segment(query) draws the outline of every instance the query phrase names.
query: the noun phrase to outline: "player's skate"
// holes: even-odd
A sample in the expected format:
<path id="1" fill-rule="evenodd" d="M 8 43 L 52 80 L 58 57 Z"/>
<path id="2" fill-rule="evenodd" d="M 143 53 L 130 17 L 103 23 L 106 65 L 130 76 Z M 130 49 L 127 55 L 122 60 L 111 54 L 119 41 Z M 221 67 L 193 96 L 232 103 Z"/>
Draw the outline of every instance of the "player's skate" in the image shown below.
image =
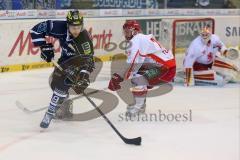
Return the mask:
<path id="1" fill-rule="evenodd" d="M 66 97 L 67 97 L 67 94 L 65 94 L 58 90 L 55 90 L 53 93 L 53 95 L 48 109 L 44 116 L 44 117 L 41 123 L 40 122 L 40 127 L 43 128 L 48 128 L 51 122 L 51 121 L 55 116 L 57 110 L 61 105 Z"/>
<path id="2" fill-rule="evenodd" d="M 136 97 L 135 95 L 135 104 L 131 105 L 128 105 L 127 109 L 126 116 L 130 117 L 134 117 L 141 114 L 145 113 L 146 105 L 146 98 L 145 96 L 141 97 Z"/>
<path id="3" fill-rule="evenodd" d="M 48 110 L 45 114 L 43 119 L 41 123 L 40 122 L 40 127 L 43 128 L 48 128 L 49 125 L 55 114 L 54 112 Z"/>
<path id="4" fill-rule="evenodd" d="M 132 95 L 133 93 L 134 101 L 135 101 L 134 104 L 130 105 L 128 105 L 126 115 L 128 117 L 134 117 L 141 114 L 145 113 L 146 103 L 147 87 L 146 85 L 142 85 L 140 86 L 136 86 L 132 88 L 131 89 Z M 133 84 L 137 84 L 138 81 L 133 79 L 132 82 Z"/>
<path id="5" fill-rule="evenodd" d="M 145 113 L 146 105 L 147 104 L 144 104 L 140 106 L 138 105 L 129 105 L 127 108 L 126 116 L 129 117 L 134 117 L 141 114 Z"/>

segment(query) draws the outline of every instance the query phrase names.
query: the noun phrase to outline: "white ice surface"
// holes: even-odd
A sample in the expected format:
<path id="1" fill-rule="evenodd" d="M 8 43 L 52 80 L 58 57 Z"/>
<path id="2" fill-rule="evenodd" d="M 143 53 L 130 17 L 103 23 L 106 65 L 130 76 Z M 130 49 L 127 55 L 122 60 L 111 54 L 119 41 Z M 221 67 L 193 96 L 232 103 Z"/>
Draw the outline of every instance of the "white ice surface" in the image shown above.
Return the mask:
<path id="1" fill-rule="evenodd" d="M 39 124 L 43 116 L 44 112 L 40 112 L 28 115 L 16 107 L 15 102 L 17 99 L 32 109 L 48 105 L 52 93 L 48 85 L 48 77 L 52 71 L 52 68 L 21 72 L 0 74 L 0 160 L 77 160 L 81 159 L 86 160 L 94 160 L 98 159 L 107 160 L 118 160 L 122 159 L 127 160 L 196 160 L 239 160 L 239 134 L 239 126 L 240 86 L 236 84 L 229 84 L 223 88 L 213 87 L 202 87 L 186 88 L 178 85 L 174 87 L 173 91 L 163 96 L 150 98 L 147 101 L 147 113 L 155 113 L 160 109 L 165 113 L 187 113 L 191 108 L 192 112 L 192 121 L 184 122 L 132 122 L 120 121 L 118 115 L 125 112 L 125 105 L 121 99 L 118 107 L 107 115 L 124 136 L 129 137 L 143 136 L 142 146 L 133 146 L 124 144 L 101 117 L 90 121 L 79 122 L 54 121 L 45 132 L 40 132 Z M 96 82 L 90 85 L 93 88 L 104 88 L 107 86 L 109 77 L 109 63 L 106 63 Z M 89 110 L 92 106 L 84 99 L 74 102 L 74 111 L 79 112 Z"/>

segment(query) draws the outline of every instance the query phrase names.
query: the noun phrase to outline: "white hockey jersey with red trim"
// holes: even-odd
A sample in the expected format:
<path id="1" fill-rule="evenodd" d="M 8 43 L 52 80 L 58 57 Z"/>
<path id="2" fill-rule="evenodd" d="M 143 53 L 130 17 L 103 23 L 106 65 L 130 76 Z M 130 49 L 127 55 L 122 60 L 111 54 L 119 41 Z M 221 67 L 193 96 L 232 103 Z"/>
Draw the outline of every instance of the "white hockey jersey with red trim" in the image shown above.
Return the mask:
<path id="1" fill-rule="evenodd" d="M 129 48 L 126 50 L 127 58 L 127 62 L 130 66 L 125 77 L 125 78 L 129 78 L 131 76 L 135 73 L 137 73 L 141 66 L 141 64 L 155 63 L 160 66 L 164 65 L 170 68 L 171 67 L 175 67 L 175 60 L 173 55 L 171 51 L 166 49 L 155 39 L 153 35 L 145 35 L 140 33 L 136 35 L 130 40 Z"/>
<path id="2" fill-rule="evenodd" d="M 213 62 L 218 52 L 222 52 L 227 49 L 223 43 L 219 38 L 219 37 L 213 34 L 208 44 L 205 44 L 202 39 L 201 36 L 199 36 L 193 40 L 188 49 L 185 56 L 184 63 L 184 68 L 192 68 L 194 63 L 197 62 L 203 64 L 209 64 Z"/>

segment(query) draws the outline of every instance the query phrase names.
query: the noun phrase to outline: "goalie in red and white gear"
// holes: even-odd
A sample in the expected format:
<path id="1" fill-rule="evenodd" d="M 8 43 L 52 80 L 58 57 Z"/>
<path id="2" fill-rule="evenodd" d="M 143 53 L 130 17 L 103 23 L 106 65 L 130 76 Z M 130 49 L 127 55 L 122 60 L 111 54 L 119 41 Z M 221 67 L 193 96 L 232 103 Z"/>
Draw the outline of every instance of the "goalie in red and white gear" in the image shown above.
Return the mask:
<path id="1" fill-rule="evenodd" d="M 167 50 L 155 39 L 153 35 L 146 35 L 142 34 L 140 26 L 137 21 L 133 20 L 127 20 L 123 26 L 123 31 L 125 38 L 129 43 L 130 47 L 126 49 L 127 58 L 126 65 L 121 66 L 121 68 L 125 68 L 123 70 L 113 74 L 108 87 L 110 90 L 115 91 L 121 88 L 120 83 L 125 80 L 130 79 L 133 87 L 130 89 L 134 97 L 135 101 L 134 105 L 128 105 L 126 115 L 129 116 L 134 116 L 145 111 L 146 103 L 146 97 L 148 89 L 152 87 L 161 83 L 167 83 L 172 81 L 175 75 L 176 69 L 175 59 L 171 51 Z"/>
<path id="2" fill-rule="evenodd" d="M 209 27 L 204 27 L 201 31 L 200 35 L 192 41 L 186 53 L 184 61 L 185 77 L 185 86 L 192 86 L 196 84 L 201 85 L 215 85 L 222 86 L 229 81 L 234 79 L 239 72 L 239 68 L 232 63 L 230 59 L 238 58 L 238 51 L 234 49 L 227 49 L 223 43 L 218 36 L 212 33 Z"/>

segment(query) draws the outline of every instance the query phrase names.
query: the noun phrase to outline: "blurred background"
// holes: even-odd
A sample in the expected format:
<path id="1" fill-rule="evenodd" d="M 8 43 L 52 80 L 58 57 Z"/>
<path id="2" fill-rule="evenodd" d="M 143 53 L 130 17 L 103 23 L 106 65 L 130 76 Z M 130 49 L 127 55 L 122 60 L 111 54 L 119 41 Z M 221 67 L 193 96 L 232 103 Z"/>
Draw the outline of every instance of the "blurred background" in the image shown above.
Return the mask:
<path id="1" fill-rule="evenodd" d="M 240 8 L 240 0 L 0 0 L 0 10 L 8 10 L 31 9 L 100 9 L 119 8 L 123 9 L 127 9 L 156 8 L 209 8 Z"/>
<path id="2" fill-rule="evenodd" d="M 233 47 L 240 48 L 240 0 L 0 0 L 0 44 L 5 47 L 0 47 L 0 73 L 7 72 L 27 70 L 31 69 L 49 67 L 49 64 L 44 63 L 39 56 L 40 52 L 38 48 L 33 46 L 29 32 L 33 26 L 40 22 L 50 19 L 59 19 L 64 20 L 68 11 L 72 9 L 79 9 L 80 13 L 85 17 L 85 28 L 92 34 L 95 54 L 104 61 L 111 61 L 112 56 L 116 54 L 121 54 L 125 52 L 120 45 L 124 38 L 122 34 L 121 27 L 127 19 L 136 19 L 140 24 L 144 34 L 153 34 L 157 40 L 161 42 L 165 48 L 172 50 L 177 58 L 177 65 L 180 70 L 182 67 L 182 63 L 185 51 L 191 42 L 199 33 L 202 27 L 206 25 L 210 25 L 213 32 L 218 35 L 227 47 Z M 57 55 L 60 55 L 61 49 L 57 40 L 50 36 L 47 40 L 55 45 Z M 111 43 L 117 44 L 109 50 L 105 48 Z"/>

